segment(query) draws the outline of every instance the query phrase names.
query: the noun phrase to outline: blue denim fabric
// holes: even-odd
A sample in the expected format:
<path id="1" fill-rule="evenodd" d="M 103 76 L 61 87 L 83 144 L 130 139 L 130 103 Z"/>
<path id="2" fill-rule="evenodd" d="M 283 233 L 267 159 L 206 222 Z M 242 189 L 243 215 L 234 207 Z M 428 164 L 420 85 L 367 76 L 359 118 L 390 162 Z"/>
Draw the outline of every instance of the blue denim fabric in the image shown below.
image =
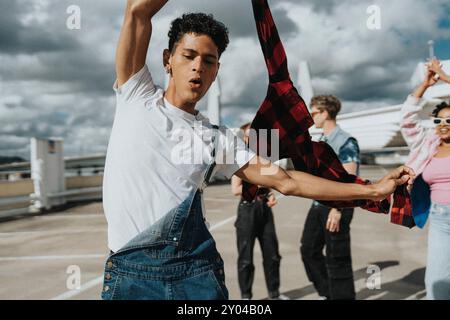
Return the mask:
<path id="1" fill-rule="evenodd" d="M 110 255 L 106 262 L 102 299 L 107 300 L 206 300 L 210 299 L 219 300 L 228 299 L 228 292 L 225 283 L 224 269 L 223 261 L 217 251 L 215 242 L 207 228 L 203 217 L 201 201 L 201 192 L 197 190 L 192 192 L 180 205 L 172 210 L 156 223 L 133 239 L 119 251 Z"/>
<path id="2" fill-rule="evenodd" d="M 228 300 L 228 291 L 225 284 L 224 264 L 216 248 L 215 242 L 207 228 L 203 214 L 203 202 L 202 191 L 208 183 L 215 164 L 215 156 L 218 144 L 218 126 L 213 126 L 213 142 L 212 161 L 206 170 L 202 188 L 197 190 L 193 190 L 181 204 L 174 208 L 158 221 L 138 235 L 117 252 L 110 255 L 106 262 L 102 299 L 107 300 Z"/>
<path id="3" fill-rule="evenodd" d="M 425 278 L 425 282 L 427 294 L 427 299 L 434 300 L 450 300 L 450 205 L 442 205 L 434 203 L 431 205 L 430 218 L 430 223 L 428 237 L 428 242 L 427 265 Z"/>
<path id="4" fill-rule="evenodd" d="M 349 138 L 345 143 L 345 144 L 341 146 L 339 150 L 338 157 L 342 164 L 345 164 L 354 162 L 358 164 L 358 166 L 357 170 L 358 170 L 357 174 L 359 174 L 359 164 L 361 163 L 359 146 L 357 140 L 354 138 Z"/>
<path id="5" fill-rule="evenodd" d="M 412 208 L 412 212 L 415 224 L 420 228 L 424 228 L 429 216 L 431 204 L 431 193 L 429 185 L 423 180 L 422 173 L 415 179 L 411 193 Z"/>
<path id="6" fill-rule="evenodd" d="M 360 151 L 359 146 L 357 140 L 345 131 L 338 125 L 332 132 L 329 136 L 322 135 L 318 140 L 325 142 L 330 145 L 333 150 L 337 155 L 342 164 L 345 164 L 353 162 L 357 163 L 357 170 L 356 175 L 359 175 L 361 159 L 360 158 Z M 320 206 L 325 207 L 321 203 L 317 201 L 313 201 L 313 206 Z"/>

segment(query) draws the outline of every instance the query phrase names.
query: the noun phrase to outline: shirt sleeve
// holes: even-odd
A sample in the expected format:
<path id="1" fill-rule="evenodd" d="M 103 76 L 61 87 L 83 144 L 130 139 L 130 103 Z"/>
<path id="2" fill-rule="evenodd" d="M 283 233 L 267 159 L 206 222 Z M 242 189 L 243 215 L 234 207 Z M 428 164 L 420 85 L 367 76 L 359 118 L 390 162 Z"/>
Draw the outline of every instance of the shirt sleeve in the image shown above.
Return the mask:
<path id="1" fill-rule="evenodd" d="M 130 78 L 126 83 L 119 87 L 118 86 L 117 79 L 114 84 L 113 89 L 116 93 L 117 99 L 126 102 L 131 103 L 138 100 L 147 99 L 153 95 L 157 91 L 155 86 L 150 72 L 147 65 L 144 65 L 144 67 Z"/>
<path id="2" fill-rule="evenodd" d="M 425 143 L 427 135 L 429 131 L 422 124 L 419 116 L 419 112 L 423 109 L 426 104 L 426 100 L 422 98 L 418 98 L 411 95 L 410 94 L 402 106 L 401 113 L 401 120 L 400 124 L 401 132 L 407 144 L 410 148 L 412 153 L 416 153 L 423 148 L 423 144 Z"/>
<path id="3" fill-rule="evenodd" d="M 219 131 L 218 149 L 216 155 L 216 170 L 215 175 L 222 175 L 229 179 L 233 176 L 233 174 L 249 162 L 252 158 L 256 156 L 256 153 L 250 149 L 246 147 L 245 143 L 240 136 L 236 135 L 233 131 L 227 128 L 220 128 Z"/>
<path id="4" fill-rule="evenodd" d="M 340 148 L 338 157 L 342 164 L 350 163 L 354 162 L 357 163 L 361 163 L 359 146 L 357 140 L 354 138 L 349 138 L 345 144 Z"/>

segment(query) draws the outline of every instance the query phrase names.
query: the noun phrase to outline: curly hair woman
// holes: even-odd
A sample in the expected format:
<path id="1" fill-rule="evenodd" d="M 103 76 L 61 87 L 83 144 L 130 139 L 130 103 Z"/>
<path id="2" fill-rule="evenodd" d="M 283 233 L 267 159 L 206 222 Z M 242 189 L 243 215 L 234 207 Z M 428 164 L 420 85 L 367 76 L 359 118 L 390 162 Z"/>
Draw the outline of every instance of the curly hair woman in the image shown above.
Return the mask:
<path id="1" fill-rule="evenodd" d="M 411 151 L 407 164 L 414 169 L 418 177 L 415 182 L 411 193 L 414 219 L 418 227 L 423 227 L 429 216 L 430 220 L 428 242 L 427 263 L 425 281 L 428 299 L 450 299 L 450 104 L 443 102 L 436 106 L 431 116 L 436 129 L 426 129 L 421 125 L 418 114 L 426 102 L 422 97 L 426 90 L 438 81 L 436 74 L 443 81 L 450 83 L 450 78 L 442 71 L 439 61 L 434 60 L 429 63 L 426 77 L 422 84 L 407 99 L 402 108 L 402 134 L 410 147 Z"/>

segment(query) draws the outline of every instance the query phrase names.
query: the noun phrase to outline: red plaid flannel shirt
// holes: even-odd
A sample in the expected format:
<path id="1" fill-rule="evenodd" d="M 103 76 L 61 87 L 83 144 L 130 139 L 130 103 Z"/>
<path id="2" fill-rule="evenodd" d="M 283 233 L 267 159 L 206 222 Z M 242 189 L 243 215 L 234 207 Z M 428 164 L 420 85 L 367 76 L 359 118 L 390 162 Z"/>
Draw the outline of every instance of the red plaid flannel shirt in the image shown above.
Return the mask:
<path id="1" fill-rule="evenodd" d="M 323 142 L 313 142 L 308 130 L 314 123 L 303 100 L 294 86 L 289 74 L 286 55 L 270 10 L 267 0 L 252 0 L 254 15 L 259 39 L 269 73 L 269 83 L 267 95 L 252 123 L 251 127 L 257 131 L 259 149 L 259 138 L 258 129 L 279 129 L 280 159 L 291 158 L 296 170 L 310 173 L 330 180 L 350 183 L 369 184 L 370 182 L 353 175 L 347 173 L 336 155 L 330 146 Z M 393 198 L 393 204 L 391 212 L 391 222 L 412 228 L 415 224 L 412 216 L 411 201 L 405 185 L 396 188 Z M 368 200 L 342 201 L 319 201 L 327 206 L 335 208 L 360 207 L 369 211 L 388 214 L 391 203 L 391 198 L 379 202 Z M 258 187 L 244 182 L 243 191 L 243 198 L 249 201 L 254 200 Z M 266 145 L 270 150 L 270 134 Z M 271 154 L 269 149 L 267 154 Z"/>

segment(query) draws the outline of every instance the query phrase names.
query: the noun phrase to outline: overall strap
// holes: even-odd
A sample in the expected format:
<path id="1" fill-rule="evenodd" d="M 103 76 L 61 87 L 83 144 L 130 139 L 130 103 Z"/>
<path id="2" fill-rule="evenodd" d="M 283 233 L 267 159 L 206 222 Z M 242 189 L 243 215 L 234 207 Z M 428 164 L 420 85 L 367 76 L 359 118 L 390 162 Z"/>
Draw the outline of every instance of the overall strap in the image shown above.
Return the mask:
<path id="1" fill-rule="evenodd" d="M 212 129 L 212 144 L 213 142 L 212 158 L 211 162 L 208 166 L 208 168 L 205 173 L 200 191 L 202 192 L 206 188 L 209 183 L 214 169 L 216 165 L 216 161 L 215 157 L 216 157 L 219 139 L 219 127 L 213 124 Z"/>
<path id="2" fill-rule="evenodd" d="M 217 153 L 219 136 L 219 127 L 213 124 L 212 128 L 213 132 L 212 137 L 213 146 L 211 163 L 209 164 L 208 168 L 205 173 L 201 188 L 199 188 L 199 190 L 201 197 L 200 202 L 201 200 L 201 208 L 203 217 L 203 221 L 204 221 L 207 228 L 207 229 L 211 228 L 209 223 L 206 219 L 205 217 L 206 211 L 204 201 L 203 191 L 207 186 L 209 184 L 210 180 L 211 177 L 216 164 L 215 158 Z"/>

